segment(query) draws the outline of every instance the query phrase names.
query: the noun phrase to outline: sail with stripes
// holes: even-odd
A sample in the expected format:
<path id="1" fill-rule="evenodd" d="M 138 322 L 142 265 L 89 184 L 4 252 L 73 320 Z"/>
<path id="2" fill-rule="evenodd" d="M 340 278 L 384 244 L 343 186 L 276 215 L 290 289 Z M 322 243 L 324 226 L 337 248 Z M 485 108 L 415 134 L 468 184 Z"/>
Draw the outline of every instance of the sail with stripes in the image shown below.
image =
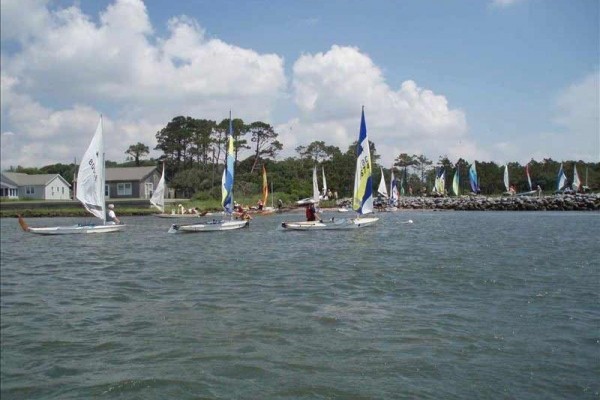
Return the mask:
<path id="1" fill-rule="evenodd" d="M 372 176 L 372 168 L 370 150 L 363 107 L 361 115 L 361 119 L 359 135 L 357 147 L 357 155 L 354 186 L 353 193 L 353 209 L 359 214 L 367 214 L 373 212 L 373 199 Z"/>
<path id="2" fill-rule="evenodd" d="M 264 206 L 266 206 L 269 194 L 268 184 L 267 177 L 267 173 L 264 165 L 263 164 L 262 171 L 262 202 Z"/>
<path id="3" fill-rule="evenodd" d="M 454 175 L 452 188 L 455 196 L 459 196 L 459 167 L 457 163 L 456 168 L 456 170 Z"/>
<path id="4" fill-rule="evenodd" d="M 231 114 L 230 112 L 229 130 L 226 141 L 227 145 L 226 150 L 226 163 L 222 178 L 222 205 L 226 213 L 231 214 L 233 211 L 233 195 L 234 173 L 234 163 L 235 157 Z"/>
<path id="5" fill-rule="evenodd" d="M 471 165 L 469 171 L 469 177 L 471 189 L 473 193 L 478 193 L 479 191 L 479 187 L 477 174 L 476 167 L 476 162 L 474 161 Z"/>
<path id="6" fill-rule="evenodd" d="M 563 169 L 563 164 L 561 163 L 557 179 L 557 190 L 562 190 L 566 184 L 566 175 Z"/>

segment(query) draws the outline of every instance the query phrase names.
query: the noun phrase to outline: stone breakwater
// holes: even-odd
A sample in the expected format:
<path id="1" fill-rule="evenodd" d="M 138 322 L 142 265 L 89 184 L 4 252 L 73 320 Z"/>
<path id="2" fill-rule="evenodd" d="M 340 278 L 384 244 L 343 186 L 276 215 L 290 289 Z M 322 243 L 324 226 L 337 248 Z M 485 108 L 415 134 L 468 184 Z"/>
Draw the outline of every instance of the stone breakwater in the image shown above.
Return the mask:
<path id="1" fill-rule="evenodd" d="M 448 210 L 475 211 L 596 211 L 600 210 L 600 194 L 592 194 L 590 195 L 561 195 L 537 197 L 518 196 L 502 197 L 469 196 L 453 197 L 400 197 L 399 208 L 404 209 L 425 209 Z"/>

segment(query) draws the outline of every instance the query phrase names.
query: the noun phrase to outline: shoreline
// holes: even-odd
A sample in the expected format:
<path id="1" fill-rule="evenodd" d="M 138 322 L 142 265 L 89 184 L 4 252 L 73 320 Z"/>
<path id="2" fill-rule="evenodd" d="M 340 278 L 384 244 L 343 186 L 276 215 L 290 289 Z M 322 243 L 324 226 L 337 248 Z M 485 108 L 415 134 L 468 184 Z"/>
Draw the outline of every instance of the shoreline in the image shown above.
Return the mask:
<path id="1" fill-rule="evenodd" d="M 398 211 L 415 210 L 460 211 L 600 211 L 600 194 L 569 194 L 537 197 L 525 196 L 471 196 L 449 197 L 400 197 Z M 25 218 L 40 217 L 85 217 L 89 215 L 83 207 L 59 207 L 41 202 L 37 202 L 30 207 L 16 206 L 11 208 L 11 203 L 0 203 L 0 218 L 15 218 L 20 214 Z M 140 207 L 129 205 L 118 209 L 118 216 L 141 216 L 157 214 L 157 211 L 146 206 Z M 300 206 L 298 207 L 284 207 L 284 212 L 299 212 L 305 208 Z M 324 207 L 320 210 L 327 212 L 337 212 L 338 207 Z M 278 211 L 264 216 L 278 214 Z"/>

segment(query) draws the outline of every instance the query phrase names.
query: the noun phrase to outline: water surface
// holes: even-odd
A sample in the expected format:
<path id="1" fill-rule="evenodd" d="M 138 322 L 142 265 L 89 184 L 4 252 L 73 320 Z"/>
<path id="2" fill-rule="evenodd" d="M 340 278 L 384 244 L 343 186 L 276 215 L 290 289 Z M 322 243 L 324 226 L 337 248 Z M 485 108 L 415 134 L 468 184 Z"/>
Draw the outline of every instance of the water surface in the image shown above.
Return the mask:
<path id="1" fill-rule="evenodd" d="M 46 237 L 22 233 L 15 219 L 1 219 L 1 399 L 164 398 L 385 399 L 525 398 L 530 399 L 598 398 L 600 389 L 599 213 L 455 212 L 405 212 L 379 214 L 381 219 L 375 227 L 349 231 L 285 232 L 279 228 L 281 221 L 302 219 L 301 213 L 254 218 L 249 229 L 227 232 L 168 235 L 169 220 L 152 217 L 125 217 L 126 233 Z M 32 227 L 84 222 L 78 218 L 30 219 Z"/>

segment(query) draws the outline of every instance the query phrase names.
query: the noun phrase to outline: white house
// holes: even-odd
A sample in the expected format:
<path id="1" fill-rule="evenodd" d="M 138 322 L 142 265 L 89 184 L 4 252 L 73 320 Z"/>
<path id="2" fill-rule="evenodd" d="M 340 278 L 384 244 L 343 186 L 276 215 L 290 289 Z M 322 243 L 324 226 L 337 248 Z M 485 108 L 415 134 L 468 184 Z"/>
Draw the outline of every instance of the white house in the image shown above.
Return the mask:
<path id="1" fill-rule="evenodd" d="M 0 195 L 3 197 L 12 198 L 52 200 L 67 200 L 71 199 L 71 186 L 60 174 L 44 174 L 30 175 L 22 173 L 8 172 L 4 172 L 0 174 L 1 190 Z"/>

